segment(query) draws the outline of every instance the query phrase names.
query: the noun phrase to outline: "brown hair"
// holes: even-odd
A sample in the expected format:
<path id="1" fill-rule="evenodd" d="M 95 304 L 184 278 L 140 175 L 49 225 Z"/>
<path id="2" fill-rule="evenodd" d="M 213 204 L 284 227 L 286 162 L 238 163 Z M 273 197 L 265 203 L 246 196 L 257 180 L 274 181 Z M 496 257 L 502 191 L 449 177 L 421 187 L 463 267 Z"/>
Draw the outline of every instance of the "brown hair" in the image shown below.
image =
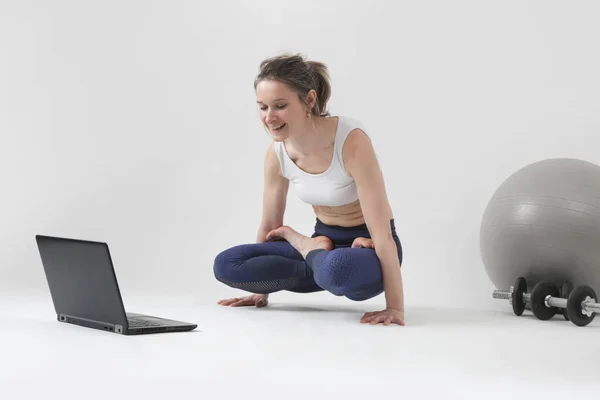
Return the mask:
<path id="1" fill-rule="evenodd" d="M 324 63 L 313 61 L 307 61 L 302 54 L 293 54 L 285 53 L 283 54 L 269 58 L 261 62 L 259 73 L 254 82 L 254 87 L 255 91 L 259 82 L 266 79 L 279 81 L 286 84 L 293 90 L 297 92 L 301 100 L 307 105 L 307 94 L 313 88 L 317 93 L 315 106 L 311 109 L 311 113 L 316 116 L 331 116 L 327 109 L 327 103 L 331 95 L 331 90 L 330 79 L 327 67 Z"/>

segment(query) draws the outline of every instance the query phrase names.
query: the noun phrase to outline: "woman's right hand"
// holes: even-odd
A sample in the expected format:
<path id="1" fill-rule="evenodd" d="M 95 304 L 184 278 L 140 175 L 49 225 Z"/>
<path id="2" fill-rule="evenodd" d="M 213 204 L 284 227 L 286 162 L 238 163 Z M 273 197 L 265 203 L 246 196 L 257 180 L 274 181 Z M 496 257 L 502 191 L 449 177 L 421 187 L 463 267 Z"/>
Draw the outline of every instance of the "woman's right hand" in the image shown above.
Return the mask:
<path id="1" fill-rule="evenodd" d="M 254 306 L 258 308 L 268 306 L 268 294 L 252 294 L 252 295 L 244 297 L 225 299 L 219 301 L 218 304 L 226 306 L 238 307 L 241 306 Z"/>

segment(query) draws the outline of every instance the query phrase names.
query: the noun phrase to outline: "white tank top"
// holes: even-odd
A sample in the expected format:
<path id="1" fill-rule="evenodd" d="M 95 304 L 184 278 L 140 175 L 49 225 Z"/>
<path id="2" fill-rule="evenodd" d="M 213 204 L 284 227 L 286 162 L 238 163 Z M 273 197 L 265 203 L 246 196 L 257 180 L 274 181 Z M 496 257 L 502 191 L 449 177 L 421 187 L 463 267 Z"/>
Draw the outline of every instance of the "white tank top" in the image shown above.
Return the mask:
<path id="1" fill-rule="evenodd" d="M 348 134 L 354 129 L 358 128 L 366 132 L 360 122 L 350 118 L 339 116 L 335 137 L 332 161 L 328 169 L 322 173 L 316 174 L 307 173 L 296 165 L 288 155 L 283 142 L 274 142 L 274 148 L 280 163 L 282 175 L 289 180 L 298 196 L 305 203 L 318 206 L 342 206 L 358 200 L 357 189 L 353 178 L 347 174 L 343 164 L 342 149 Z"/>

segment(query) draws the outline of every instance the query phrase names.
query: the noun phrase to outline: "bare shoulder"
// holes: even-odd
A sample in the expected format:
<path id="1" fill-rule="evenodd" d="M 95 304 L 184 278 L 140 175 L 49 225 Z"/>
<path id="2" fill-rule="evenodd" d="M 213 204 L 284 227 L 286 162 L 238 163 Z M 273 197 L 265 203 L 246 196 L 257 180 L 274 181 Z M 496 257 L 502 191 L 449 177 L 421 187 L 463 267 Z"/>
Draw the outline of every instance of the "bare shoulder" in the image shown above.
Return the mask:
<path id="1" fill-rule="evenodd" d="M 373 146 L 370 138 L 362 129 L 354 129 L 349 134 L 343 150 L 343 155 L 346 171 L 355 181 L 360 202 L 365 222 L 369 227 L 373 241 L 378 242 L 380 237 L 384 238 L 389 236 L 390 227 L 389 222 L 393 215 L 388 199 L 381 169 Z"/>
<path id="2" fill-rule="evenodd" d="M 276 153 L 275 144 L 273 140 L 267 148 L 264 159 L 264 165 L 265 171 L 268 175 L 272 176 L 276 176 L 283 177 L 283 176 L 279 159 Z"/>
<path id="3" fill-rule="evenodd" d="M 281 163 L 277 155 L 276 142 L 274 141 L 269 144 L 269 145 L 265 154 L 264 166 L 265 178 L 275 181 L 282 185 L 282 181 L 287 181 L 287 178 L 283 176 L 283 173 Z"/>
<path id="4" fill-rule="evenodd" d="M 352 175 L 353 169 L 354 169 L 360 166 L 371 166 L 377 164 L 377 158 L 370 138 L 361 128 L 354 128 L 348 135 L 342 149 L 342 155 L 344 164 L 348 173 Z"/>

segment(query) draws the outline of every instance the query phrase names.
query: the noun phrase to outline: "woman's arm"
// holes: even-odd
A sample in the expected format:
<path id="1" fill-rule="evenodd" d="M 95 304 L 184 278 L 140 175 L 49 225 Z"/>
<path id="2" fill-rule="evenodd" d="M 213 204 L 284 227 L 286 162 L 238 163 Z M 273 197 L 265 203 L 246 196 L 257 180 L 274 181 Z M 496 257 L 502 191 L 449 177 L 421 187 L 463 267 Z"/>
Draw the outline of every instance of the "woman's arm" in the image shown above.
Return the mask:
<path id="1" fill-rule="evenodd" d="M 262 206 L 262 214 L 256 240 L 257 243 L 265 242 L 266 236 L 270 231 L 283 225 L 284 215 L 286 207 L 286 202 L 289 186 L 289 181 L 281 175 L 281 170 L 277 156 L 274 150 L 274 143 L 272 142 L 268 148 L 264 158 L 264 182 Z"/>
<path id="2" fill-rule="evenodd" d="M 343 149 L 343 157 L 346 170 L 354 179 L 356 184 L 364 218 L 373 241 L 376 253 L 381 263 L 387 309 L 393 309 L 404 313 L 404 304 L 403 285 L 397 247 L 392 235 L 390 223 L 389 205 L 384 181 L 374 149 L 368 136 L 361 129 L 355 129 L 349 134 Z"/>

